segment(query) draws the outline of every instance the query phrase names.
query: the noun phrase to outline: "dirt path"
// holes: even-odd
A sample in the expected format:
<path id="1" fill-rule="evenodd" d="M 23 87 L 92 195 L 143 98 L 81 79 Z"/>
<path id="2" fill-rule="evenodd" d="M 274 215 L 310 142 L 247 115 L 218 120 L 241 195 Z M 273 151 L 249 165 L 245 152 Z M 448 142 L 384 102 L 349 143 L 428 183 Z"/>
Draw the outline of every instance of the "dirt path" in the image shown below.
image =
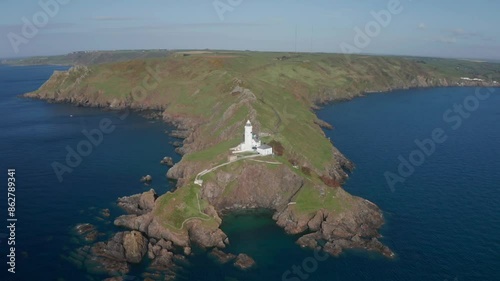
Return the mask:
<path id="1" fill-rule="evenodd" d="M 229 161 L 225 163 L 216 166 L 209 169 L 203 170 L 202 172 L 198 173 L 196 177 L 195 178 L 194 183 L 202 187 L 203 181 L 202 179 L 201 181 L 201 177 L 213 171 L 222 167 L 230 164 L 236 162 L 247 159 L 251 159 L 252 161 L 264 163 L 273 164 L 278 165 L 283 163 L 279 162 L 275 162 L 259 160 L 252 159 L 252 158 L 263 157 L 265 156 L 258 154 L 255 155 L 245 156 L 233 161 Z"/>
<path id="2" fill-rule="evenodd" d="M 167 223 L 166 224 L 171 227 L 179 231 L 183 229 L 185 224 L 190 221 L 195 219 L 199 219 L 204 221 L 208 221 L 211 217 L 208 215 L 202 212 L 200 203 L 199 196 L 200 195 L 196 194 L 197 198 L 198 208 L 198 210 L 201 216 L 199 217 L 191 217 L 184 220 L 181 225 L 180 228 L 178 228 L 171 224 Z"/>

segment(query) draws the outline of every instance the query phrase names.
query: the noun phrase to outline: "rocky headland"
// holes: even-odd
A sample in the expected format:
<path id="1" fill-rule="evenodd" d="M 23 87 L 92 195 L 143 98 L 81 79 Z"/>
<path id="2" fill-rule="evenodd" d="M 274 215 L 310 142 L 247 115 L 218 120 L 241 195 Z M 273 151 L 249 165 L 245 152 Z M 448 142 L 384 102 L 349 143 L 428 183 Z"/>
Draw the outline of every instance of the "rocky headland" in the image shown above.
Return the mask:
<path id="1" fill-rule="evenodd" d="M 111 275 L 127 274 L 130 264 L 141 262 L 146 257 L 151 260 L 151 267 L 166 272 L 166 280 L 174 275 L 176 267 L 188 261 L 194 247 L 203 249 L 221 263 L 230 263 L 244 271 L 256 266 L 252 258 L 242 253 L 225 253 L 225 248 L 230 242 L 220 226 L 226 212 L 244 209 L 267 209 L 273 211 L 273 220 L 289 234 L 300 235 L 297 244 L 305 248 L 324 251 L 338 257 L 346 249 L 356 248 L 379 252 L 390 258 L 395 254 L 380 241 L 379 229 L 384 223 L 382 211 L 373 203 L 347 193 L 341 186 L 354 166 L 324 135 L 322 128 L 332 129 L 330 125 L 318 119 L 312 110 L 323 103 L 349 99 L 369 93 L 419 87 L 478 86 L 496 86 L 500 67 L 496 65 L 457 61 L 441 64 L 433 60 L 355 56 L 348 59 L 340 55 L 303 55 L 284 61 L 274 60 L 276 54 L 258 53 L 237 53 L 231 56 L 208 54 L 185 57 L 172 56 L 164 59 L 75 67 L 66 72 L 57 72 L 38 90 L 25 96 L 56 102 L 121 110 L 127 109 L 155 111 L 165 121 L 178 127 L 171 134 L 182 140 L 176 151 L 184 157 L 175 165 L 167 158 L 161 163 L 172 166 L 166 176 L 177 181 L 177 190 L 159 195 L 154 190 L 118 199 L 117 204 L 127 213 L 114 219 L 114 223 L 121 231 L 108 239 L 82 248 L 81 255 L 99 264 L 102 270 Z M 201 186 L 193 183 L 199 173 L 228 161 L 229 149 L 241 142 L 242 128 L 248 118 L 263 140 L 274 148 L 275 156 L 261 157 L 259 161 L 247 160 L 236 161 L 204 175 Z M 81 225 L 80 231 L 91 238 L 96 234 L 89 225 Z M 462 79 L 472 75 L 482 81 Z M 149 87 L 141 85 L 147 81 Z"/>

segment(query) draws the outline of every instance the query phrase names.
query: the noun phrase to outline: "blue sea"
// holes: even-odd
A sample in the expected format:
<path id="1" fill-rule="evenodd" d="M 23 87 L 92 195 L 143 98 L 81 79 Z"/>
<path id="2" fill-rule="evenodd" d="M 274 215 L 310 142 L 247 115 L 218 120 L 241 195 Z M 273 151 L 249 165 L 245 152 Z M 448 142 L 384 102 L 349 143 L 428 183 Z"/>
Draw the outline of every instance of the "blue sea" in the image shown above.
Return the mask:
<path id="1" fill-rule="evenodd" d="M 231 240 L 229 251 L 236 253 L 244 252 L 255 258 L 258 267 L 248 272 L 241 272 L 231 267 L 218 265 L 201 253 L 190 258 L 190 264 L 179 271 L 178 280 L 354 280 L 450 280 L 500 280 L 500 125 L 500 89 L 484 98 L 487 89 L 481 89 L 483 100 L 475 99 L 476 88 L 437 88 L 400 91 L 372 95 L 327 106 L 317 112 L 319 117 L 333 125 L 335 129 L 325 132 L 331 140 L 357 166 L 344 187 L 349 193 L 371 200 L 383 210 L 386 222 L 381 231 L 382 239 L 398 256 L 391 260 L 374 253 L 350 251 L 337 258 L 318 261 L 313 252 L 301 249 L 294 243 L 297 237 L 285 235 L 273 222 L 269 212 L 237 213 L 226 216 L 222 227 Z M 176 140 L 164 133 L 172 127 L 158 121 L 148 120 L 135 113 L 108 111 L 20 98 L 19 95 L 36 89 L 48 79 L 54 70 L 67 69 L 59 66 L 40 66 L 18 67 L 0 66 L 0 187 L 0 209 L 3 214 L 0 223 L 0 241 L 1 280 L 102 280 L 104 276 L 92 274 L 68 261 L 74 250 L 82 245 L 73 232 L 74 226 L 80 223 L 93 223 L 105 236 L 98 238 L 103 240 L 119 230 L 112 225 L 112 220 L 123 213 L 115 204 L 117 197 L 143 192 L 153 188 L 160 194 L 173 189 L 175 184 L 165 178 L 167 167 L 158 164 L 165 155 L 179 161 L 171 142 Z M 16 169 L 16 274 L 7 273 L 7 169 Z M 67 164 L 68 149 L 75 149 L 86 138 L 82 131 L 96 130 L 104 120 L 113 127 L 112 132 L 103 135 L 102 141 L 59 179 L 54 171 L 54 163 Z M 418 142 L 427 143 L 440 128 L 444 142 L 436 143 L 431 153 L 419 153 Z M 146 264 L 133 267 L 127 280 L 142 280 Z M 397 170 L 404 158 L 414 169 L 403 176 Z M 402 178 L 391 187 L 386 180 L 387 171 Z M 152 186 L 145 186 L 138 180 L 147 173 L 153 176 Z M 102 218 L 101 209 L 110 209 L 111 218 Z M 463 104 L 464 116 L 454 111 L 454 106 Z"/>

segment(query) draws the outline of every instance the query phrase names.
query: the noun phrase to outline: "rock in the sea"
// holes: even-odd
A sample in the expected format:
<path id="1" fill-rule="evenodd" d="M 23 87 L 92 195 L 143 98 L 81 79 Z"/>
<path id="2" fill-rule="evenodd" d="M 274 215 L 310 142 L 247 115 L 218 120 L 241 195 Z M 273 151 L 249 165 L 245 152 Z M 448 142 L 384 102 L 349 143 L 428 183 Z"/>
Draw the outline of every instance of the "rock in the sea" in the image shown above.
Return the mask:
<path id="1" fill-rule="evenodd" d="M 297 244 L 304 248 L 309 248 L 314 250 L 318 248 L 318 243 L 317 241 L 322 238 L 320 233 L 318 232 L 314 233 L 307 234 L 301 237 L 297 240 Z"/>
<path id="2" fill-rule="evenodd" d="M 140 232 L 136 231 L 131 231 L 124 234 L 123 239 L 123 245 L 125 258 L 127 262 L 132 263 L 140 263 L 147 251 L 147 239 Z"/>
<path id="3" fill-rule="evenodd" d="M 145 214 L 149 212 L 154 208 L 154 204 L 158 196 L 154 190 L 152 189 L 143 193 L 130 196 L 126 196 L 118 198 L 117 205 L 123 209 L 129 214 L 140 215 Z"/>
<path id="4" fill-rule="evenodd" d="M 119 232 L 106 242 L 99 242 L 92 246 L 91 251 L 92 258 L 91 260 L 98 264 L 99 268 L 104 271 L 111 275 L 120 274 L 125 274 L 129 272 L 129 266 L 126 260 L 125 255 L 125 251 L 123 245 L 123 240 L 124 232 Z"/>
<path id="5" fill-rule="evenodd" d="M 148 242 L 148 252 L 147 254 L 149 259 L 153 259 L 158 255 L 161 250 L 161 247 L 157 245 L 150 242 L 149 244 Z"/>
<path id="6" fill-rule="evenodd" d="M 186 154 L 186 152 L 184 148 L 185 147 L 176 147 L 174 151 L 178 154 L 182 156 L 182 155 Z"/>
<path id="7" fill-rule="evenodd" d="M 377 238 L 373 238 L 366 244 L 368 245 L 367 248 L 373 250 L 380 252 L 385 256 L 389 258 L 393 258 L 395 257 L 395 253 L 389 248 L 381 243 Z"/>
<path id="8" fill-rule="evenodd" d="M 174 162 L 172 157 L 164 157 L 160 162 L 160 164 L 165 165 L 171 167 L 174 165 Z"/>
<path id="9" fill-rule="evenodd" d="M 150 267 L 153 269 L 158 270 L 165 270 L 170 269 L 173 265 L 173 258 L 174 254 L 171 252 L 165 249 L 161 249 L 157 256 L 154 258 L 152 262 Z"/>
<path id="10" fill-rule="evenodd" d="M 210 256 L 219 262 L 219 263 L 224 264 L 228 263 L 236 259 L 236 255 L 230 253 L 226 253 L 217 248 L 214 248 L 209 254 Z"/>
<path id="11" fill-rule="evenodd" d="M 183 143 L 179 141 L 173 141 L 175 142 L 171 142 L 172 146 L 176 147 L 180 147 L 183 146 Z"/>
<path id="12" fill-rule="evenodd" d="M 145 175 L 147 176 L 143 176 L 141 179 L 141 182 L 146 183 L 151 183 L 152 181 L 152 176 L 150 175 Z"/>
<path id="13" fill-rule="evenodd" d="M 139 209 L 139 202 L 141 195 L 142 194 L 136 194 L 136 195 L 120 197 L 117 201 L 117 205 L 123 209 L 123 210 L 129 214 L 143 214 L 143 211 Z"/>
<path id="14" fill-rule="evenodd" d="M 163 239 L 161 239 L 157 242 L 157 246 L 158 245 L 164 249 L 166 249 L 170 251 L 171 250 L 173 250 L 173 245 L 172 241 L 167 241 Z"/>
<path id="15" fill-rule="evenodd" d="M 80 224 L 75 227 L 75 231 L 76 230 L 78 234 L 84 234 L 91 231 L 95 230 L 95 227 L 92 225 L 88 223 L 84 223 L 86 224 Z"/>
<path id="16" fill-rule="evenodd" d="M 125 256 L 125 252 L 123 246 L 123 237 L 126 232 L 119 232 L 114 235 L 111 239 L 106 242 L 100 242 L 95 244 L 92 248 L 92 252 L 95 256 L 102 257 L 110 259 L 117 261 L 126 262 Z"/>
<path id="17" fill-rule="evenodd" d="M 330 242 L 328 242 L 324 245 L 323 250 L 324 251 L 328 253 L 333 256 L 339 256 L 342 252 L 342 248 L 334 243 Z"/>
<path id="18" fill-rule="evenodd" d="M 184 247 L 183 250 L 184 255 L 188 256 L 192 254 L 192 248 L 190 247 Z"/>
<path id="19" fill-rule="evenodd" d="M 245 254 L 239 254 L 236 258 L 236 260 L 233 265 L 237 268 L 238 268 L 242 270 L 247 270 L 255 266 L 256 264 L 254 260 L 249 256 Z"/>
<path id="20" fill-rule="evenodd" d="M 86 242 L 92 242 L 96 240 L 99 235 L 98 231 L 97 230 L 93 225 L 86 223 L 84 224 L 80 224 L 75 227 L 75 229 L 76 233 L 82 237 Z"/>
<path id="21" fill-rule="evenodd" d="M 128 263 L 124 261 L 119 261 L 103 257 L 95 257 L 91 259 L 91 262 L 86 266 L 92 271 L 103 271 L 112 276 L 117 275 L 122 275 L 126 274 L 130 271 L 130 267 Z"/>
<path id="22" fill-rule="evenodd" d="M 92 253 L 107 271 L 112 271 L 111 268 L 123 268 L 128 267 L 127 263 L 139 263 L 147 252 L 147 240 L 140 232 L 134 231 L 130 232 L 120 232 L 114 235 L 111 239 L 106 242 L 99 242 L 94 245 L 91 250 Z"/>
<path id="23" fill-rule="evenodd" d="M 110 210 L 106 208 L 106 209 L 101 210 L 101 215 L 106 218 L 109 218 L 110 216 Z"/>

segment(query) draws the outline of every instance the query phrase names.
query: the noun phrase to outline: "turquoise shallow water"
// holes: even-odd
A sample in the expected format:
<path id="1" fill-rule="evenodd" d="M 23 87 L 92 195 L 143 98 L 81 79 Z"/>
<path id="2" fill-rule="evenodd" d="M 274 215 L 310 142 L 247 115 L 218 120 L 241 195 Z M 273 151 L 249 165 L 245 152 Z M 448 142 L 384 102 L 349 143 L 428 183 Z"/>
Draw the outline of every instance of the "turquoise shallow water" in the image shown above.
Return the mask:
<path id="1" fill-rule="evenodd" d="M 351 193 L 369 199 L 381 207 L 387 222 L 381 232 L 384 236 L 383 241 L 397 253 L 397 259 L 389 260 L 375 254 L 353 250 L 339 257 L 316 262 L 318 267 L 304 275 L 290 274 L 283 278 L 283 273 L 312 259 L 314 252 L 301 249 L 294 244 L 296 237 L 285 235 L 266 212 L 233 214 L 226 217 L 223 226 L 231 241 L 229 251 L 235 253 L 246 252 L 256 259 L 258 267 L 251 272 L 240 272 L 229 266 L 219 266 L 202 254 L 195 256 L 179 274 L 179 280 L 451 280 L 498 280 L 500 275 L 500 164 L 498 159 L 500 134 L 500 91 L 481 103 L 459 129 L 453 130 L 442 116 L 445 111 L 475 93 L 473 88 L 439 88 L 378 94 L 328 106 L 318 112 L 319 117 L 331 123 L 336 129 L 325 132 L 340 150 L 353 160 L 357 167 L 344 187 Z M 84 222 L 94 223 L 101 231 L 110 234 L 117 230 L 108 221 L 99 219 L 100 209 L 110 208 L 112 218 L 122 213 L 114 204 L 117 197 L 149 190 L 138 181 L 142 175 L 151 174 L 154 179 L 153 186 L 160 194 L 174 187 L 164 178 L 166 168 L 157 164 L 163 156 L 172 156 L 179 160 L 169 142 L 173 140 L 164 133 L 168 126 L 160 122 L 152 122 L 134 114 L 121 121 L 119 113 L 17 98 L 17 95 L 36 89 L 59 67 L 1 67 L 0 71 L 0 172 L 12 167 L 17 169 L 18 188 L 17 193 L 17 272 L 15 276 L 7 275 L 5 266 L 0 275 L 0 280 L 101 280 L 101 276 L 93 276 L 67 262 L 65 258 L 77 246 L 71 233 L 72 226 Z M 65 161 L 66 146 L 75 147 L 83 138 L 81 131 L 96 129 L 103 118 L 109 118 L 116 127 L 72 173 L 65 174 L 63 182 L 59 182 L 50 166 L 55 161 Z M 397 184 L 393 193 L 386 183 L 383 172 L 396 170 L 399 163 L 398 155 L 406 157 L 416 148 L 414 140 L 429 138 L 433 129 L 443 128 L 448 137 L 403 184 Z M 136 265 L 131 274 L 138 280 L 145 267 Z M 5 241 L 2 237 L 0 258 L 6 255 Z M 0 202 L 0 210 L 7 209 L 3 198 Z"/>

